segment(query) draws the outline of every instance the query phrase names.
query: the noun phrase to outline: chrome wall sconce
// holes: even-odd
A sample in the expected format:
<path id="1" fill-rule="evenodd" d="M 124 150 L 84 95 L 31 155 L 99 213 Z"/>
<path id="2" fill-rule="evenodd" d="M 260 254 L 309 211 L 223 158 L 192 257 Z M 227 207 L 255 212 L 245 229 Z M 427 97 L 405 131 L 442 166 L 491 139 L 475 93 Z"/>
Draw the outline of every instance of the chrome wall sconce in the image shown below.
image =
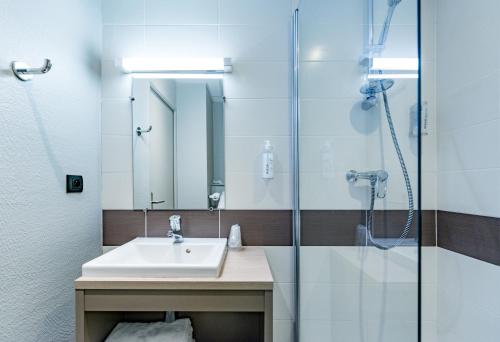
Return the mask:
<path id="1" fill-rule="evenodd" d="M 49 72 L 51 70 L 52 66 L 50 59 L 45 59 L 43 67 L 37 68 L 33 68 L 28 64 L 24 62 L 16 61 L 11 62 L 11 68 L 14 74 L 19 80 L 24 81 L 28 81 L 32 79 L 34 75 L 44 74 Z"/>

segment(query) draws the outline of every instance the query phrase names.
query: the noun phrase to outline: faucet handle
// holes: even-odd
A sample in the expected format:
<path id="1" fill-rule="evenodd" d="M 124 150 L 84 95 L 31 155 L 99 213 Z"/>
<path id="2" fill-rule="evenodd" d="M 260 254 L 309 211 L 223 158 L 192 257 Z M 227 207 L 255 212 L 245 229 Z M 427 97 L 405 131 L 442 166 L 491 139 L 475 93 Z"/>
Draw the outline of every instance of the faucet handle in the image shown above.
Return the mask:
<path id="1" fill-rule="evenodd" d="M 377 171 L 377 197 L 380 198 L 385 198 L 387 193 L 387 181 L 389 176 L 387 172 L 384 170 L 381 170 Z"/>

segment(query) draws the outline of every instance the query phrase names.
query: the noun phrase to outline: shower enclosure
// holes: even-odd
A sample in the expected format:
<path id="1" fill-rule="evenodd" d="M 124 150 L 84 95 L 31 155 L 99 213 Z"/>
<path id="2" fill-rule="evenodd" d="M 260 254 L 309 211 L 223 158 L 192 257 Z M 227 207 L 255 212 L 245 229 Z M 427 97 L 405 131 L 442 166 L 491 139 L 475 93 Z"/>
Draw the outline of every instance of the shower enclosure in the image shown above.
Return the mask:
<path id="1" fill-rule="evenodd" d="M 346 1 L 302 0 L 294 14 L 294 86 L 293 91 L 295 176 L 294 219 L 297 282 L 296 311 L 296 339 L 302 341 L 375 342 L 420 341 L 421 331 L 420 285 L 421 235 L 420 193 L 422 136 L 421 113 L 424 107 L 420 100 L 419 0 L 360 0 Z"/>

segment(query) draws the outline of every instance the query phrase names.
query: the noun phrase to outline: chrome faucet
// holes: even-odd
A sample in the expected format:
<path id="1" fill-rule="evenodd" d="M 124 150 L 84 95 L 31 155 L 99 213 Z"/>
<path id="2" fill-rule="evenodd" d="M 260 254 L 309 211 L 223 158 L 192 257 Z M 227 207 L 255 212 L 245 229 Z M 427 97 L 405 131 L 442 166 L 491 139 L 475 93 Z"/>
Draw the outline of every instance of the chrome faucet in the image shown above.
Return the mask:
<path id="1" fill-rule="evenodd" d="M 180 234 L 181 228 L 181 219 L 180 215 L 173 215 L 169 217 L 170 225 L 170 229 L 167 235 L 170 238 L 174 238 L 174 243 L 182 243 L 184 240 L 183 236 Z"/>
<path id="2" fill-rule="evenodd" d="M 349 170 L 346 174 L 346 180 L 350 183 L 356 183 L 360 179 L 369 180 L 372 187 L 377 186 L 377 194 L 376 192 L 378 198 L 385 198 L 387 191 L 387 181 L 389 176 L 386 170 L 381 170 L 372 171 L 364 172 L 358 172 L 354 170 Z"/>

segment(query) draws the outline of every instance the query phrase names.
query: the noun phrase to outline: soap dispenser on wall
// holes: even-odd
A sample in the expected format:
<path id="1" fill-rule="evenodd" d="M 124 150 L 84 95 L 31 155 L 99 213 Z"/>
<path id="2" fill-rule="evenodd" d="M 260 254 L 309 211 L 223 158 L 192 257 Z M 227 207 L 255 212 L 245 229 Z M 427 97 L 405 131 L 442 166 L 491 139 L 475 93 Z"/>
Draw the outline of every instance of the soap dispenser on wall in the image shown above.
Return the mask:
<path id="1" fill-rule="evenodd" d="M 265 179 L 273 179 L 274 177 L 274 159 L 273 146 L 272 146 L 270 141 L 266 139 L 264 146 L 264 150 L 262 154 L 262 178 Z"/>

